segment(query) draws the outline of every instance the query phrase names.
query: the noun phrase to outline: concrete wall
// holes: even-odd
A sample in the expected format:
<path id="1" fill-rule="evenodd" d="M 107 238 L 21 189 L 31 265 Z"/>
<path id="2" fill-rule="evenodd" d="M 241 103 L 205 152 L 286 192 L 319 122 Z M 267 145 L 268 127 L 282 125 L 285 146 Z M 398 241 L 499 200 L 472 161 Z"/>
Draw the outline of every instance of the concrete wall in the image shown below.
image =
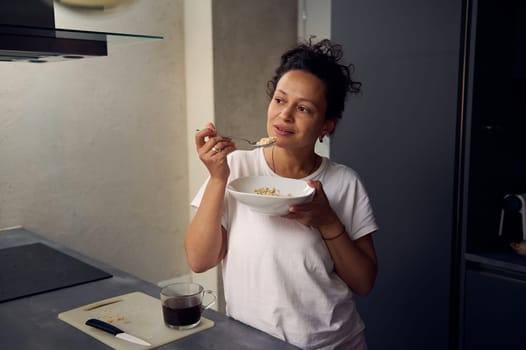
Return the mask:
<path id="1" fill-rule="evenodd" d="M 239 135 L 256 140 L 266 135 L 266 112 L 269 99 L 266 93 L 267 82 L 272 77 L 275 68 L 278 64 L 281 53 L 296 43 L 297 21 L 297 0 L 269 0 L 265 1 L 253 0 L 223 0 L 213 2 L 214 71 L 215 115 L 218 129 L 228 135 Z M 237 143 L 240 148 L 246 148 L 243 143 Z"/>
<path id="2" fill-rule="evenodd" d="M 314 36 L 314 40 L 331 39 L 331 12 L 332 0 L 298 0 L 297 29 L 298 41 L 304 41 Z M 330 136 L 326 136 L 323 142 L 317 142 L 315 146 L 315 152 L 323 156 L 330 157 Z"/>

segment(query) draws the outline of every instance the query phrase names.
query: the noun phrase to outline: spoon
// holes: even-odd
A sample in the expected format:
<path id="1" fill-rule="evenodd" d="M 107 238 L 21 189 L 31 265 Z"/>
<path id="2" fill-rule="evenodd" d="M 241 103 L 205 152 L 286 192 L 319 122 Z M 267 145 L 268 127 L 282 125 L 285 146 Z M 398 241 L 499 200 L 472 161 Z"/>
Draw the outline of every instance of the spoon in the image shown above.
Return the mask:
<path id="1" fill-rule="evenodd" d="M 240 140 L 244 141 L 251 145 L 253 148 L 266 147 L 270 146 L 276 142 L 277 138 L 275 137 L 264 137 L 260 139 L 257 141 L 253 141 L 243 138 L 226 136 L 233 139 Z"/>
<path id="2" fill-rule="evenodd" d="M 273 137 L 264 137 L 260 139 L 257 141 L 253 141 L 248 139 L 235 136 L 223 136 L 223 137 L 232 139 L 236 140 L 240 140 L 245 142 L 249 144 L 250 146 L 254 148 L 265 147 L 271 146 L 273 144 L 277 141 L 277 138 L 272 136 Z M 201 130 L 197 129 L 195 130 L 198 132 Z"/>

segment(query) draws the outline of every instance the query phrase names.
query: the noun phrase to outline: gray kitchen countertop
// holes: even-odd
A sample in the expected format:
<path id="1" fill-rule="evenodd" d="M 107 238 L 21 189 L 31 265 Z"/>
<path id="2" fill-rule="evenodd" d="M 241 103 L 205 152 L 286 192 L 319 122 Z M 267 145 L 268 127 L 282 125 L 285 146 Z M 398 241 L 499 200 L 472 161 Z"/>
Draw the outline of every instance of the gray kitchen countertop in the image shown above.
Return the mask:
<path id="1" fill-rule="evenodd" d="M 142 280 L 136 277 L 73 251 L 22 228 L 0 231 L 0 249 L 40 242 L 98 268 L 111 273 L 113 277 L 0 303 L 0 349 L 78 349 L 109 349 L 103 343 L 58 319 L 59 313 L 100 300 L 136 291 L 142 292 L 158 298 L 160 288 L 154 284 Z M 211 328 L 159 347 L 159 349 L 178 349 L 205 350 L 212 349 L 243 350 L 247 349 L 256 350 L 288 350 L 297 348 L 265 333 L 230 318 L 223 314 L 210 309 L 205 311 L 204 316 L 214 321 L 215 325 Z"/>

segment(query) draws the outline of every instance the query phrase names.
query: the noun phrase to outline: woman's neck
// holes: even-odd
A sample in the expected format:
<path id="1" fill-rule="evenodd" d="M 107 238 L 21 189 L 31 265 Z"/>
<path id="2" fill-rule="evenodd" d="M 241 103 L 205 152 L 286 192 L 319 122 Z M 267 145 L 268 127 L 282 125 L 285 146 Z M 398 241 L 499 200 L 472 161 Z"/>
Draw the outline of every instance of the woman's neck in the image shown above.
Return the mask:
<path id="1" fill-rule="evenodd" d="M 266 161 L 270 168 L 278 175 L 289 178 L 295 178 L 297 179 L 306 177 L 316 171 L 316 169 L 321 165 L 321 158 L 313 150 L 305 154 L 291 152 L 275 146 L 273 146 L 266 150 Z"/>

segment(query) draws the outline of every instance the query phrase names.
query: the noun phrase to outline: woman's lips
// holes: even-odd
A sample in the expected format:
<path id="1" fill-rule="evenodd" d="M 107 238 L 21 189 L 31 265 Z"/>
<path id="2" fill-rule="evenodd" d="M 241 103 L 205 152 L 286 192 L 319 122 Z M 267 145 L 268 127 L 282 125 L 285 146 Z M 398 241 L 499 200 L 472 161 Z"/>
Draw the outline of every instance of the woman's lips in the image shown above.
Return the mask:
<path id="1" fill-rule="evenodd" d="M 294 132 L 286 130 L 287 129 L 275 125 L 274 127 L 274 131 L 277 135 L 286 136 L 293 134 L 294 134 Z"/>

